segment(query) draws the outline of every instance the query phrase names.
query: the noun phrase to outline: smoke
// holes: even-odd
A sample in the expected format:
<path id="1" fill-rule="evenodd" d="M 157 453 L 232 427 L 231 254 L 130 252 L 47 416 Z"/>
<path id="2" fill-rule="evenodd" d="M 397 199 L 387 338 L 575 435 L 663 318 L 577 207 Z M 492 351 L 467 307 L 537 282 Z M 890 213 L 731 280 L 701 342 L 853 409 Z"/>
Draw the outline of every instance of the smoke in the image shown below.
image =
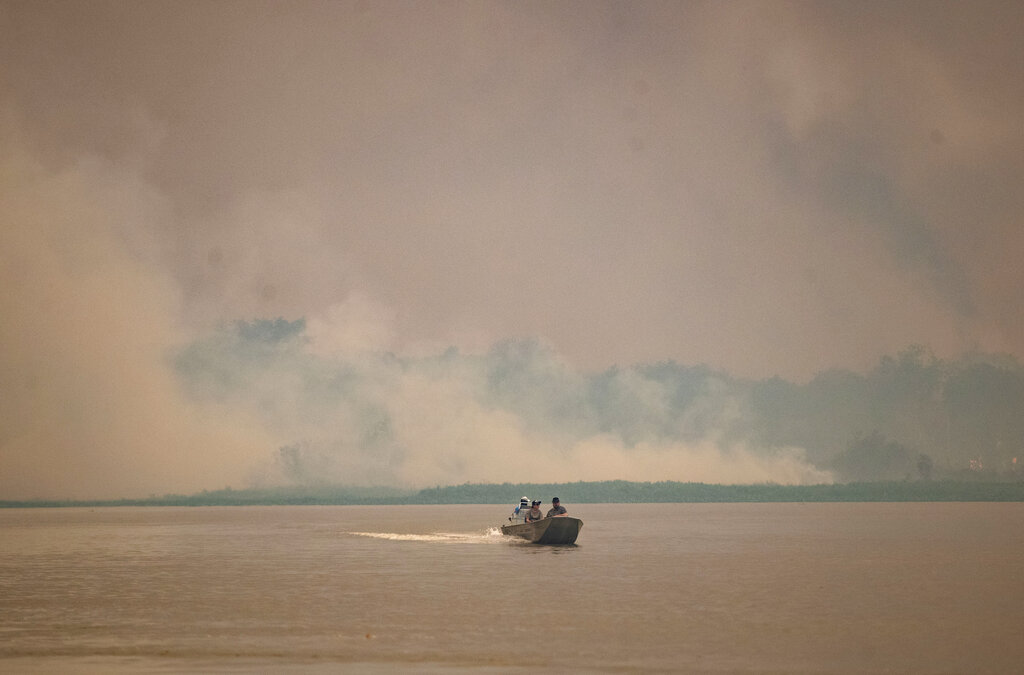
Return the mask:
<path id="1" fill-rule="evenodd" d="M 163 231 L 175 216 L 165 197 L 145 180 L 139 167 L 87 156 L 58 170 L 46 167 L 9 136 L 4 138 L 1 280 L 8 292 L 1 294 L 4 394 L 0 408 L 0 492 L 5 498 L 131 496 L 233 485 L 332 482 L 420 487 L 469 481 L 682 480 L 717 482 L 803 482 L 829 479 L 808 465 L 798 449 L 762 450 L 716 441 L 714 433 L 729 414 L 730 402 L 716 394 L 713 379 L 701 384 L 702 393 L 679 406 L 674 389 L 633 369 L 592 374 L 576 371 L 547 344 L 531 340 L 508 340 L 477 356 L 414 346 L 398 357 L 386 349 L 396 345 L 394 314 L 357 291 L 307 321 L 240 321 L 198 336 L 183 320 L 182 288 L 167 266 Z"/>
<path id="2" fill-rule="evenodd" d="M 168 273 L 179 284 L 185 323 L 196 329 L 241 317 L 326 317 L 329 309 L 362 292 L 391 314 L 392 346 L 472 344 L 478 350 L 509 335 L 542 335 L 582 369 L 665 359 L 713 364 L 745 376 L 803 378 L 836 365 L 861 369 L 908 344 L 926 344 L 945 357 L 970 349 L 1021 351 L 1020 248 L 1023 95 L 1016 3 L 923 3 L 904 1 L 860 6 L 831 3 L 661 3 L 511 4 L 300 3 L 286 9 L 267 3 L 6 3 L 0 30 L 1 87 L 34 123 L 22 130 L 49 167 L 68 166 L 89 155 L 123 166 L 142 155 L 145 180 L 166 197 L 175 216 L 161 228 Z"/>
<path id="3" fill-rule="evenodd" d="M 1019 2 L 921 3 L 908 0 L 889 3 L 709 3 L 461 4 L 116 2 L 0 4 L 1 281 L 0 490 L 9 495 L 121 494 L 324 477 L 366 483 L 512 479 L 541 465 L 557 476 L 804 480 L 799 450 L 747 447 L 736 433 L 738 406 L 709 377 L 611 365 L 660 362 L 706 363 L 739 376 L 805 379 L 832 366 L 862 369 L 912 343 L 948 357 L 970 349 L 1022 353 L 1024 317 L 1020 307 L 1024 149 Z M 234 320 L 304 316 L 303 329 L 269 349 Z"/>
<path id="4" fill-rule="evenodd" d="M 531 339 L 501 342 L 482 355 L 462 354 L 453 348 L 432 356 L 410 357 L 352 348 L 347 336 L 364 331 L 343 325 L 343 349 L 325 352 L 323 339 L 313 340 L 306 332 L 306 320 L 243 321 L 185 349 L 176 365 L 191 395 L 200 403 L 243 409 L 282 445 L 254 475 L 255 483 L 333 483 L 419 487 L 467 482 L 553 482 L 609 479 L 803 483 L 827 481 L 831 477 L 809 465 L 798 448 L 764 449 L 726 440 L 722 431 L 736 421 L 737 406 L 712 375 L 676 373 L 667 367 L 644 373 L 636 369 L 590 374 L 574 372 L 549 346 Z M 683 386 L 693 388 L 693 395 L 679 395 Z"/>
<path id="5" fill-rule="evenodd" d="M 174 280 L 160 270 L 157 225 L 169 216 L 166 202 L 136 171 L 93 157 L 59 170 L 47 169 L 9 136 L 3 136 L 0 163 L 0 317 L 0 493 L 5 497 L 85 497 L 144 494 L 208 486 L 237 476 L 238 466 L 266 447 L 266 440 L 254 427 L 240 423 L 235 411 L 193 407 L 183 396 L 169 360 L 184 335 L 177 322 L 181 298 Z"/>

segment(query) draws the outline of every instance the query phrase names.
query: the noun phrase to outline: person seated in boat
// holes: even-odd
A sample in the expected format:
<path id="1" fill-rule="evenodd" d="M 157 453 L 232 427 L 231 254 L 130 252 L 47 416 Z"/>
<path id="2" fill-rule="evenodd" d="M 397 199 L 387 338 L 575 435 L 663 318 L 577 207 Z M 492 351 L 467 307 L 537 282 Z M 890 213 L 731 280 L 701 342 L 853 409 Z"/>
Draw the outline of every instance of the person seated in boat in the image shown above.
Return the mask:
<path id="1" fill-rule="evenodd" d="M 526 512 L 525 521 L 529 523 L 543 519 L 544 516 L 540 508 L 542 502 L 539 500 L 531 502 L 531 508 Z"/>
<path id="2" fill-rule="evenodd" d="M 509 521 L 520 520 L 518 519 L 524 518 L 525 514 L 528 510 L 529 500 L 526 496 L 523 496 L 520 501 L 519 505 L 515 507 L 513 514 L 509 517 Z"/>
<path id="3" fill-rule="evenodd" d="M 560 501 L 558 497 L 554 497 L 552 500 L 552 507 L 547 513 L 547 517 L 554 517 L 564 515 L 566 515 L 567 511 L 565 507 L 561 506 Z"/>

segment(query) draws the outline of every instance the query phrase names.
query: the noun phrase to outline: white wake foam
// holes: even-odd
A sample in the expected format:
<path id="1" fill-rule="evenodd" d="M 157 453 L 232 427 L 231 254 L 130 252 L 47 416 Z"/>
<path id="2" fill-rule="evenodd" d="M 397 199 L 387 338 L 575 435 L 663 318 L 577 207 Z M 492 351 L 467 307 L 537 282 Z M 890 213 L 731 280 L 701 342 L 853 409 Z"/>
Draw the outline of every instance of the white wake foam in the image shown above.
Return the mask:
<path id="1" fill-rule="evenodd" d="M 423 534 L 378 532 L 346 532 L 350 535 L 395 541 L 427 542 L 436 543 L 490 543 L 501 540 L 502 536 L 498 528 L 492 528 L 484 533 L 451 533 L 443 532 Z"/>

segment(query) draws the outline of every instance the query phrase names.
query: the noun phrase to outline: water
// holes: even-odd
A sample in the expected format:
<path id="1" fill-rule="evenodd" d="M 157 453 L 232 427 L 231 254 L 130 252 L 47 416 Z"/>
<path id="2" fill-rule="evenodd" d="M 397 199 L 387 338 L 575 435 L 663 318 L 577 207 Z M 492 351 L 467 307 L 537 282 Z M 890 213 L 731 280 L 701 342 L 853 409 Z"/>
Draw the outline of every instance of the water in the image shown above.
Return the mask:
<path id="1" fill-rule="evenodd" d="M 502 537 L 495 528 L 512 506 L 268 507 L 52 509 L 0 510 L 0 672 L 49 673 L 433 672 L 1004 673 L 1024 671 L 1024 503 L 750 504 L 566 505 L 586 523 L 575 547 L 542 547 Z"/>

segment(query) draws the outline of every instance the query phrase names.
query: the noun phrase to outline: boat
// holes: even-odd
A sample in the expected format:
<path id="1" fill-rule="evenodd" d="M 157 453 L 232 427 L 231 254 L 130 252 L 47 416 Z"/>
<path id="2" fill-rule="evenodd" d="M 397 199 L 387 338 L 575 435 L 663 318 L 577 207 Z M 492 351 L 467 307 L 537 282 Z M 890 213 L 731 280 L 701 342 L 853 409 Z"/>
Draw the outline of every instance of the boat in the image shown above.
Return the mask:
<path id="1" fill-rule="evenodd" d="M 563 515 L 544 518 L 538 521 L 526 522 L 514 522 L 500 527 L 503 534 L 522 538 L 538 544 L 559 545 L 566 545 L 575 543 L 583 523 L 580 519 Z"/>
<path id="2" fill-rule="evenodd" d="M 539 544 L 562 545 L 574 544 L 583 525 L 580 519 L 562 515 L 547 517 L 533 521 L 526 521 L 526 515 L 531 503 L 525 495 L 509 518 L 509 523 L 501 526 L 501 534 L 519 537 Z M 539 505 L 540 501 L 535 501 L 532 505 Z M 557 503 L 557 499 L 552 500 Z"/>

